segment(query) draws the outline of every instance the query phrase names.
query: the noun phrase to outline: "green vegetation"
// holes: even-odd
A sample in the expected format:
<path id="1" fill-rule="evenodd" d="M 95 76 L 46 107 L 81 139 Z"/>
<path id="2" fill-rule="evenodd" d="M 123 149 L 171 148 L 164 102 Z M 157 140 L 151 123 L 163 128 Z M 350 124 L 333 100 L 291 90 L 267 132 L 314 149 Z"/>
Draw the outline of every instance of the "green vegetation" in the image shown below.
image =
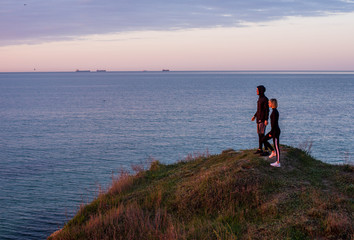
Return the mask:
<path id="1" fill-rule="evenodd" d="M 130 175 L 124 171 L 112 181 L 112 185 L 106 193 L 101 193 L 92 203 L 81 207 L 76 216 L 65 225 L 63 229 L 52 235 L 49 239 L 249 239 L 354 239 L 353 223 L 354 167 L 347 165 L 330 165 L 314 159 L 306 152 L 292 147 L 282 146 L 281 168 L 274 168 L 269 165 L 273 160 L 253 154 L 254 150 L 246 150 L 238 152 L 227 150 L 218 155 L 199 154 L 172 165 L 164 165 L 155 160 L 147 171 L 135 166 L 136 174 Z"/>

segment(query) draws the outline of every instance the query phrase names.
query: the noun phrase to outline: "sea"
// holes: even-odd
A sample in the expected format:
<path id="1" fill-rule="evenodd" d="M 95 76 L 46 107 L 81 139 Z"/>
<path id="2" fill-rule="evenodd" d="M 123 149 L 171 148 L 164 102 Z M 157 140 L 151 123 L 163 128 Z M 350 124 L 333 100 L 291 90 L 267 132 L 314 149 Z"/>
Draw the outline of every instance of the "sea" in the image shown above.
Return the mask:
<path id="1" fill-rule="evenodd" d="M 108 189 L 113 177 L 123 169 L 130 171 L 134 165 L 147 166 L 150 161 L 157 160 L 166 164 L 174 163 L 194 154 L 217 154 L 226 149 L 256 149 L 258 145 L 256 124 L 250 120 L 255 113 L 257 100 L 256 87 L 263 84 L 266 88 L 266 97 L 278 99 L 279 121 L 281 130 L 280 143 L 304 149 L 317 159 L 330 164 L 353 164 L 354 132 L 354 72 L 151 72 L 106 72 L 0 73 L 0 239 L 44 239 L 60 228 L 73 217 L 81 205 L 92 201 L 102 189 Z"/>

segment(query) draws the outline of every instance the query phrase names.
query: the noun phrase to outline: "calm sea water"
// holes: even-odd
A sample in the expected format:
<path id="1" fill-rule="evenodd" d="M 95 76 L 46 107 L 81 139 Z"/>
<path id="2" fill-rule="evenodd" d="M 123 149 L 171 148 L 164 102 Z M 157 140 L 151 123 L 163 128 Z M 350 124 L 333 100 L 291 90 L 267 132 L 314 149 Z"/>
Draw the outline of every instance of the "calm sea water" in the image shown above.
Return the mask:
<path id="1" fill-rule="evenodd" d="M 172 163 L 184 158 L 189 153 L 200 152 L 219 153 L 226 148 L 242 149 L 257 148 L 256 125 L 250 120 L 256 110 L 256 86 L 262 84 L 267 88 L 266 95 L 270 98 L 277 98 L 279 103 L 281 136 L 280 143 L 297 147 L 305 142 L 312 142 L 312 155 L 325 162 L 336 164 L 353 161 L 354 73 L 301 73 L 209 72 L 109 72 L 101 73 L 0 73 L 0 239 L 44 239 L 74 215 L 80 203 L 85 203 L 93 199 L 100 186 L 106 187 L 110 184 L 111 175 L 123 167 L 128 168 L 133 164 L 144 163 L 152 157 L 164 163 Z"/>

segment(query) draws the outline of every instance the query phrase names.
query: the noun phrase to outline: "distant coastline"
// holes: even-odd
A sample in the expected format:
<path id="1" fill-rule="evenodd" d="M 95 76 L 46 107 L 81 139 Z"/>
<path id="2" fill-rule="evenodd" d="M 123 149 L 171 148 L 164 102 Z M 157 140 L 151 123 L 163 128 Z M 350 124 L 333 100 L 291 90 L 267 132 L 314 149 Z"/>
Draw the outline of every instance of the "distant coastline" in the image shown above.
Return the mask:
<path id="1" fill-rule="evenodd" d="M 78 69 L 74 72 L 79 72 L 79 73 L 83 72 L 88 73 L 86 72 L 91 72 L 91 70 L 80 70 Z M 99 69 L 94 72 L 108 72 L 104 69 Z"/>

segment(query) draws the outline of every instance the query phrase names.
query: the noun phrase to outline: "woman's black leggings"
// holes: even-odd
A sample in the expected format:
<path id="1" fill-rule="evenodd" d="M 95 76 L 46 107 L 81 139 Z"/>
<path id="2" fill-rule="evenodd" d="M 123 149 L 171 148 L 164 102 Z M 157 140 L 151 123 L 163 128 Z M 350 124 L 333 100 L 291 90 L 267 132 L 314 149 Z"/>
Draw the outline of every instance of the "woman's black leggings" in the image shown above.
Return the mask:
<path id="1" fill-rule="evenodd" d="M 274 151 L 274 149 L 275 148 L 276 153 L 277 157 L 277 161 L 279 162 L 280 156 L 279 139 L 279 136 L 274 136 L 270 137 L 268 132 L 268 134 L 265 135 L 262 141 L 264 143 L 265 147 L 266 148 L 271 149 L 269 150 Z M 274 148 L 273 148 L 269 142 L 267 141 L 271 139 L 272 138 L 273 138 L 273 142 Z"/>

